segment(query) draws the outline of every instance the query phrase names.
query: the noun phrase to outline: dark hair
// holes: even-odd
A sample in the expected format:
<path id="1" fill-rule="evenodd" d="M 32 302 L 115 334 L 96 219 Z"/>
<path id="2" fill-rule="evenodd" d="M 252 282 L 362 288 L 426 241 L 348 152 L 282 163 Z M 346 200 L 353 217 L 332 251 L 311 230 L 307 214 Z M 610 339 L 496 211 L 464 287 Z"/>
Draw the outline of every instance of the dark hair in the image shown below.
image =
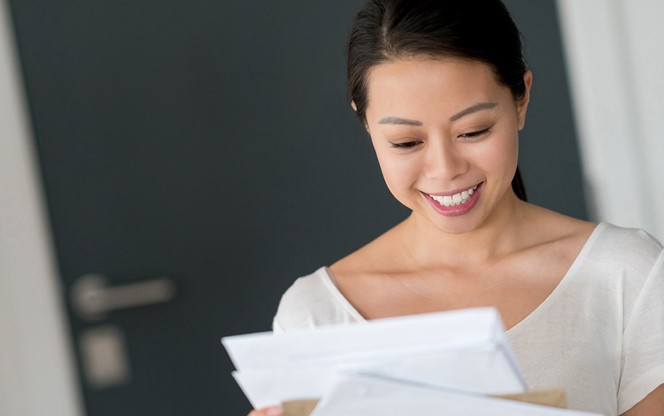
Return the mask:
<path id="1" fill-rule="evenodd" d="M 500 0 L 369 0 L 358 13 L 350 31 L 347 53 L 347 78 L 349 93 L 356 107 L 356 113 L 362 122 L 366 122 L 367 94 L 367 78 L 369 70 L 376 65 L 409 56 L 452 57 L 484 62 L 492 68 L 498 82 L 509 88 L 515 100 L 523 99 L 526 89 L 523 77 L 527 70 L 522 50 L 522 37 L 507 9 Z M 512 182 L 512 189 L 521 200 L 526 200 L 525 188 L 518 167 Z"/>

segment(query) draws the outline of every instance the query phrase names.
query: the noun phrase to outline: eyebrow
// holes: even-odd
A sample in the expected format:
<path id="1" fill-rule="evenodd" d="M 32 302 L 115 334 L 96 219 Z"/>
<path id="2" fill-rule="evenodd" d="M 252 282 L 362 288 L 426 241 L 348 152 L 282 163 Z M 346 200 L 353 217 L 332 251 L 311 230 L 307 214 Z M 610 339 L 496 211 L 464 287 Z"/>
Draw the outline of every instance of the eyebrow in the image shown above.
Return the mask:
<path id="1" fill-rule="evenodd" d="M 389 116 L 383 118 L 379 120 L 378 124 L 397 124 L 413 126 L 422 126 L 423 124 L 421 121 L 415 120 L 406 119 L 398 117 Z"/>
<path id="2" fill-rule="evenodd" d="M 497 106 L 497 102 L 481 102 L 483 103 L 478 103 L 461 111 L 450 117 L 449 121 L 455 121 L 469 114 L 488 109 L 491 109 Z"/>
<path id="3" fill-rule="evenodd" d="M 450 117 L 449 121 L 455 121 L 467 115 L 480 111 L 493 108 L 497 106 L 497 102 L 481 102 L 483 103 L 478 103 L 459 112 Z M 422 126 L 423 124 L 421 121 L 391 116 L 383 118 L 379 120 L 378 124 L 396 124 L 412 126 Z"/>

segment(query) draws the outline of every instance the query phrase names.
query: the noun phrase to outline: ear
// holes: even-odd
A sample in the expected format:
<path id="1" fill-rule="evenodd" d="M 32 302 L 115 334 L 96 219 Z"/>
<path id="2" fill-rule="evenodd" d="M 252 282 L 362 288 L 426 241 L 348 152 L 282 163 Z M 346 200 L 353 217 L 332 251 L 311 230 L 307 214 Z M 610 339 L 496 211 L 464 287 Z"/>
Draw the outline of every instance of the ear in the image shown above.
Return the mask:
<path id="1" fill-rule="evenodd" d="M 351 101 L 351 106 L 354 111 L 357 112 L 357 107 L 354 101 L 355 100 Z M 362 123 L 364 124 L 365 129 L 369 134 L 369 128 L 367 123 L 366 122 Z"/>
<path id="2" fill-rule="evenodd" d="M 523 97 L 517 104 L 518 130 L 521 131 L 525 126 L 526 115 L 528 106 L 530 99 L 530 93 L 532 85 L 532 71 L 527 70 L 524 76 L 525 91 Z"/>

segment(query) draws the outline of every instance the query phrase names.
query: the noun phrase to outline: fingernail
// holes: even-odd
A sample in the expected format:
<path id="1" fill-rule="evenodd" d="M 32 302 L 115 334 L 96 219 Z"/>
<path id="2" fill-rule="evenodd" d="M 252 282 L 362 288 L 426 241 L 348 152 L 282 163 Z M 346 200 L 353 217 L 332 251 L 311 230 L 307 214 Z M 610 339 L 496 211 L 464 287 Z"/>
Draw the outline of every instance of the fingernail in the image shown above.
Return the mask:
<path id="1" fill-rule="evenodd" d="M 266 409 L 266 416 L 282 416 L 282 408 L 278 406 L 274 406 Z"/>

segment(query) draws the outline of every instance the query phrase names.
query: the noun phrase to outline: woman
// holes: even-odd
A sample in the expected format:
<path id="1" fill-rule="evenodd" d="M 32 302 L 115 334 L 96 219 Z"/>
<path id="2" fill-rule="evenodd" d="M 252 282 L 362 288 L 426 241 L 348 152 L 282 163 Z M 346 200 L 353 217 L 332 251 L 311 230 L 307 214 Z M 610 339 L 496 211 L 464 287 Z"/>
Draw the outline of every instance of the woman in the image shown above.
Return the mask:
<path id="1" fill-rule="evenodd" d="M 662 246 L 645 232 L 577 220 L 527 203 L 518 170 L 518 132 L 524 128 L 533 76 L 524 63 L 520 34 L 501 1 L 369 0 L 352 26 L 348 48 L 348 79 L 352 105 L 371 138 L 387 186 L 396 199 L 412 211 L 409 217 L 358 251 L 295 282 L 283 297 L 273 324 L 276 332 L 387 317 L 492 305 L 501 313 L 509 338 L 530 389 L 565 387 L 570 407 L 610 415 L 664 415 L 664 257 Z M 252 412 L 251 416 L 280 414 L 278 407 Z"/>

